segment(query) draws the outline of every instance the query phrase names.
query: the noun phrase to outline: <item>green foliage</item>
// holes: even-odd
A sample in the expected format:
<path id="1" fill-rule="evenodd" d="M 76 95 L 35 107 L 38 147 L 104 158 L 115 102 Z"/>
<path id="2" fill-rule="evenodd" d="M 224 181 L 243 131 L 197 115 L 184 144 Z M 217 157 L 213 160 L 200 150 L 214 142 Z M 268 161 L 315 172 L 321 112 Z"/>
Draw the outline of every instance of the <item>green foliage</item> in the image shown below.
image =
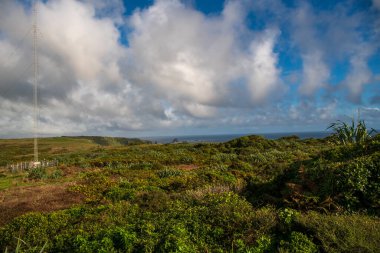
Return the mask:
<path id="1" fill-rule="evenodd" d="M 113 187 L 112 187 L 106 192 L 105 197 L 113 201 L 130 200 L 136 199 L 135 198 L 136 191 L 133 189 L 126 188 L 117 186 Z"/>
<path id="2" fill-rule="evenodd" d="M 38 247 L 34 247 L 34 248 L 29 246 L 25 241 L 20 238 L 14 238 L 17 239 L 17 243 L 16 247 L 14 251 L 15 253 L 28 252 L 36 252 L 43 253 L 45 248 L 47 244 L 46 242 L 42 247 L 43 248 L 38 249 Z M 7 253 L 8 253 L 8 248 L 6 247 L 4 252 Z"/>
<path id="3" fill-rule="evenodd" d="M 330 138 L 302 140 L 293 136 L 271 141 L 259 136 L 246 136 L 226 143 L 214 144 L 209 143 L 156 145 L 124 145 L 118 140 L 110 138 L 78 139 L 87 148 L 73 150 L 73 141 L 67 138 L 54 140 L 54 145 L 68 143 L 72 146 L 55 154 L 61 167 L 30 173 L 30 178 L 45 179 L 44 184 L 72 181 L 71 190 L 86 196 L 83 205 L 49 213 L 29 213 L 9 221 L 0 230 L 0 250 L 14 251 L 17 247 L 17 237 L 27 242 L 28 247 L 21 242 L 22 250 L 37 252 L 45 245 L 46 252 L 277 252 L 375 252 L 379 247 L 380 236 L 378 232 L 379 220 L 378 215 L 380 196 L 380 137 L 376 136 L 362 145 L 335 145 Z M 5 175 L 0 180 L 0 185 L 6 181 L 4 188 L 12 188 L 18 178 L 33 186 L 42 182 L 24 179 L 26 174 L 11 175 L 7 172 L 0 172 Z M 361 214 L 352 214 L 357 211 Z"/>
<path id="4" fill-rule="evenodd" d="M 167 168 L 163 169 L 165 170 L 161 170 L 157 172 L 157 175 L 161 178 L 165 178 L 169 177 L 178 176 L 182 175 L 182 172 L 178 170 Z"/>
<path id="5" fill-rule="evenodd" d="M 379 203 L 380 191 L 380 185 L 379 160 L 365 159 L 359 159 L 344 166 L 337 170 L 336 179 L 337 190 L 344 194 L 344 204 L 350 209 L 352 208 L 357 209 L 361 207 L 364 207 L 376 209 L 380 207 Z"/>
<path id="6" fill-rule="evenodd" d="M 27 176 L 30 179 L 36 180 L 47 179 L 58 179 L 62 177 L 63 175 L 63 174 L 62 170 L 58 169 L 56 169 L 50 173 L 47 172 L 49 171 L 45 168 L 39 167 L 35 167 L 37 168 L 33 168 L 28 171 Z"/>
<path id="7" fill-rule="evenodd" d="M 236 252 L 241 253 L 261 253 L 274 251 L 274 241 L 271 237 L 267 236 L 260 236 L 262 237 L 258 238 L 254 246 L 252 246 L 246 245 L 244 241 L 240 239 L 236 240 L 235 244 L 237 249 Z"/>
<path id="8" fill-rule="evenodd" d="M 273 250 L 274 243 L 272 238 L 268 236 L 261 236 L 256 242 L 255 248 L 254 246 L 249 252 L 255 253 L 259 253 L 271 251 Z"/>
<path id="9" fill-rule="evenodd" d="M 54 170 L 49 176 L 49 178 L 54 179 L 58 179 L 62 177 L 63 175 L 63 174 L 62 170 L 58 169 Z"/>
<path id="10" fill-rule="evenodd" d="M 364 120 L 359 120 L 356 124 L 353 118 L 350 125 L 345 122 L 339 121 L 339 120 L 336 122 L 331 124 L 327 129 L 331 129 L 335 132 L 334 134 L 338 141 L 340 143 L 345 145 L 353 143 L 362 144 L 372 138 L 372 134 L 376 131 L 374 129 L 368 130 L 367 128 Z"/>
<path id="11" fill-rule="evenodd" d="M 194 243 L 190 240 L 190 235 L 184 224 L 180 223 L 178 224 L 171 224 L 167 232 L 163 237 L 162 239 L 162 243 L 158 246 L 158 250 L 161 252 L 193 252 L 195 251 L 195 247 Z"/>
<path id="12" fill-rule="evenodd" d="M 33 168 L 29 170 L 27 177 L 30 179 L 37 179 L 35 180 L 47 178 L 47 172 L 45 168 L 39 167 L 35 167 L 37 168 Z"/>
<path id="13" fill-rule="evenodd" d="M 380 173 L 379 169 L 380 163 L 379 153 L 375 153 L 375 154 L 364 157 L 349 159 L 343 162 L 332 162 L 328 160 L 317 160 L 312 163 L 312 167 L 308 170 L 307 174 L 314 185 L 319 186 L 312 192 L 321 198 L 321 199 L 332 198 L 336 203 L 341 205 L 350 211 L 359 210 L 376 211 L 380 206 Z"/>
<path id="14" fill-rule="evenodd" d="M 314 238 L 314 242 L 319 242 L 319 246 L 322 252 L 377 252 L 380 247 L 380 230 L 378 229 L 380 225 L 380 221 L 378 218 L 374 217 L 365 216 L 357 214 L 345 215 L 326 215 L 315 212 L 312 212 L 302 215 L 297 218 L 297 223 Z"/>
<path id="15" fill-rule="evenodd" d="M 295 253 L 314 253 L 318 252 L 317 247 L 307 236 L 302 233 L 294 231 L 291 233 L 288 241 L 282 241 L 280 242 L 281 248 L 279 249 L 283 250 L 287 250 L 288 252 Z"/>
<path id="16" fill-rule="evenodd" d="M 109 191 L 113 184 L 106 175 L 102 174 L 98 172 L 90 172 L 85 174 L 84 175 L 81 184 L 79 184 L 73 187 L 72 188 L 73 191 L 77 191 L 85 195 L 86 197 L 86 201 L 95 203 L 100 201 L 103 200 Z M 112 199 L 112 194 L 110 194 L 110 195 Z"/>
<path id="17" fill-rule="evenodd" d="M 299 212 L 298 212 L 295 210 L 289 208 L 285 208 L 279 212 L 279 218 L 281 222 L 287 226 L 291 226 L 294 222 L 297 217 L 299 216 Z"/>

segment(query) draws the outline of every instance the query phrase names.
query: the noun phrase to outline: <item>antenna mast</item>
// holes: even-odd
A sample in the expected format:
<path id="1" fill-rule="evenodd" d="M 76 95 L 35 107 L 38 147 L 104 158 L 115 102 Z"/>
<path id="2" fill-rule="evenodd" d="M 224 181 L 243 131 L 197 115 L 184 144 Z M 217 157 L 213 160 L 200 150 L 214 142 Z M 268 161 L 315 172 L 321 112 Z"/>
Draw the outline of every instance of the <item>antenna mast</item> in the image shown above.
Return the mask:
<path id="1" fill-rule="evenodd" d="M 38 41 L 37 14 L 37 0 L 34 0 L 33 7 L 33 55 L 34 83 L 34 128 L 33 126 L 34 134 L 34 164 L 38 166 L 38 94 L 37 90 L 38 86 Z"/>

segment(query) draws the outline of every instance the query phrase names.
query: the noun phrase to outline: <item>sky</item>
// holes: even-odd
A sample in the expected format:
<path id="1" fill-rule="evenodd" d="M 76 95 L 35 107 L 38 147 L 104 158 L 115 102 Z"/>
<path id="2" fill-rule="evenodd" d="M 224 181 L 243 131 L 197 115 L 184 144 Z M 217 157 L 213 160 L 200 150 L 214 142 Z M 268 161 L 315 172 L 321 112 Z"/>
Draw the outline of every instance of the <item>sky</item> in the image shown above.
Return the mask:
<path id="1" fill-rule="evenodd" d="M 118 0 L 41 0 L 37 2 L 38 52 L 39 136 L 81 135 L 97 135 L 138 137 L 149 136 L 324 131 L 329 124 L 338 120 L 348 121 L 360 111 L 360 118 L 365 120 L 369 127 L 380 129 L 380 0 L 347 0 L 343 1 L 317 0 L 304 1 L 298 0 Z M 6 138 L 33 136 L 33 18 L 30 0 L 1 0 L 0 5 L 0 137 Z"/>

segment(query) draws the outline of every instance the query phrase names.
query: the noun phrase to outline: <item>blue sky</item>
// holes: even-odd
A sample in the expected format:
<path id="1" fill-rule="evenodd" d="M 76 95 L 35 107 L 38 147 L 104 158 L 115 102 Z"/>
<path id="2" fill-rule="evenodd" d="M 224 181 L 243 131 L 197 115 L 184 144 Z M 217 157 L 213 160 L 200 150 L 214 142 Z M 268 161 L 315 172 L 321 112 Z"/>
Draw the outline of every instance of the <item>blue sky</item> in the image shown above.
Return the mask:
<path id="1" fill-rule="evenodd" d="M 273 132 L 323 131 L 329 123 L 339 119 L 348 120 L 360 110 L 361 118 L 366 120 L 370 127 L 380 128 L 380 15 L 380 0 L 313 1 L 285 0 L 230 1 L 212 0 L 207 1 L 195 0 L 112 0 L 108 1 L 92 0 L 38 0 L 38 24 L 42 35 L 39 39 L 39 56 L 40 134 L 48 135 L 90 134 L 120 136 L 134 136 L 188 134 L 255 133 Z M 32 74 L 32 39 L 29 33 L 32 19 L 29 0 L 0 2 L 0 128 L 2 137 L 29 136 L 31 132 Z"/>

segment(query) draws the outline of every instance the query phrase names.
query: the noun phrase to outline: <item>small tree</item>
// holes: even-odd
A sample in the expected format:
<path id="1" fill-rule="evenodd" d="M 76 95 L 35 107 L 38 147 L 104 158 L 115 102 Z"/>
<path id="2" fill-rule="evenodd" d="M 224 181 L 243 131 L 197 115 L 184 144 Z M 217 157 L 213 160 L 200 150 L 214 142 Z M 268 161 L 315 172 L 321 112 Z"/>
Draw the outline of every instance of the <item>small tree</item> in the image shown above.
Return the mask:
<path id="1" fill-rule="evenodd" d="M 355 124 L 355 120 L 353 118 L 350 125 L 345 122 L 339 120 L 336 122 L 331 124 L 327 129 L 331 129 L 334 130 L 334 134 L 337 138 L 339 143 L 346 145 L 351 143 L 355 143 L 359 144 L 363 143 L 372 138 L 372 134 L 376 132 L 372 127 L 370 131 L 367 128 L 364 120 L 358 120 L 357 124 Z"/>

